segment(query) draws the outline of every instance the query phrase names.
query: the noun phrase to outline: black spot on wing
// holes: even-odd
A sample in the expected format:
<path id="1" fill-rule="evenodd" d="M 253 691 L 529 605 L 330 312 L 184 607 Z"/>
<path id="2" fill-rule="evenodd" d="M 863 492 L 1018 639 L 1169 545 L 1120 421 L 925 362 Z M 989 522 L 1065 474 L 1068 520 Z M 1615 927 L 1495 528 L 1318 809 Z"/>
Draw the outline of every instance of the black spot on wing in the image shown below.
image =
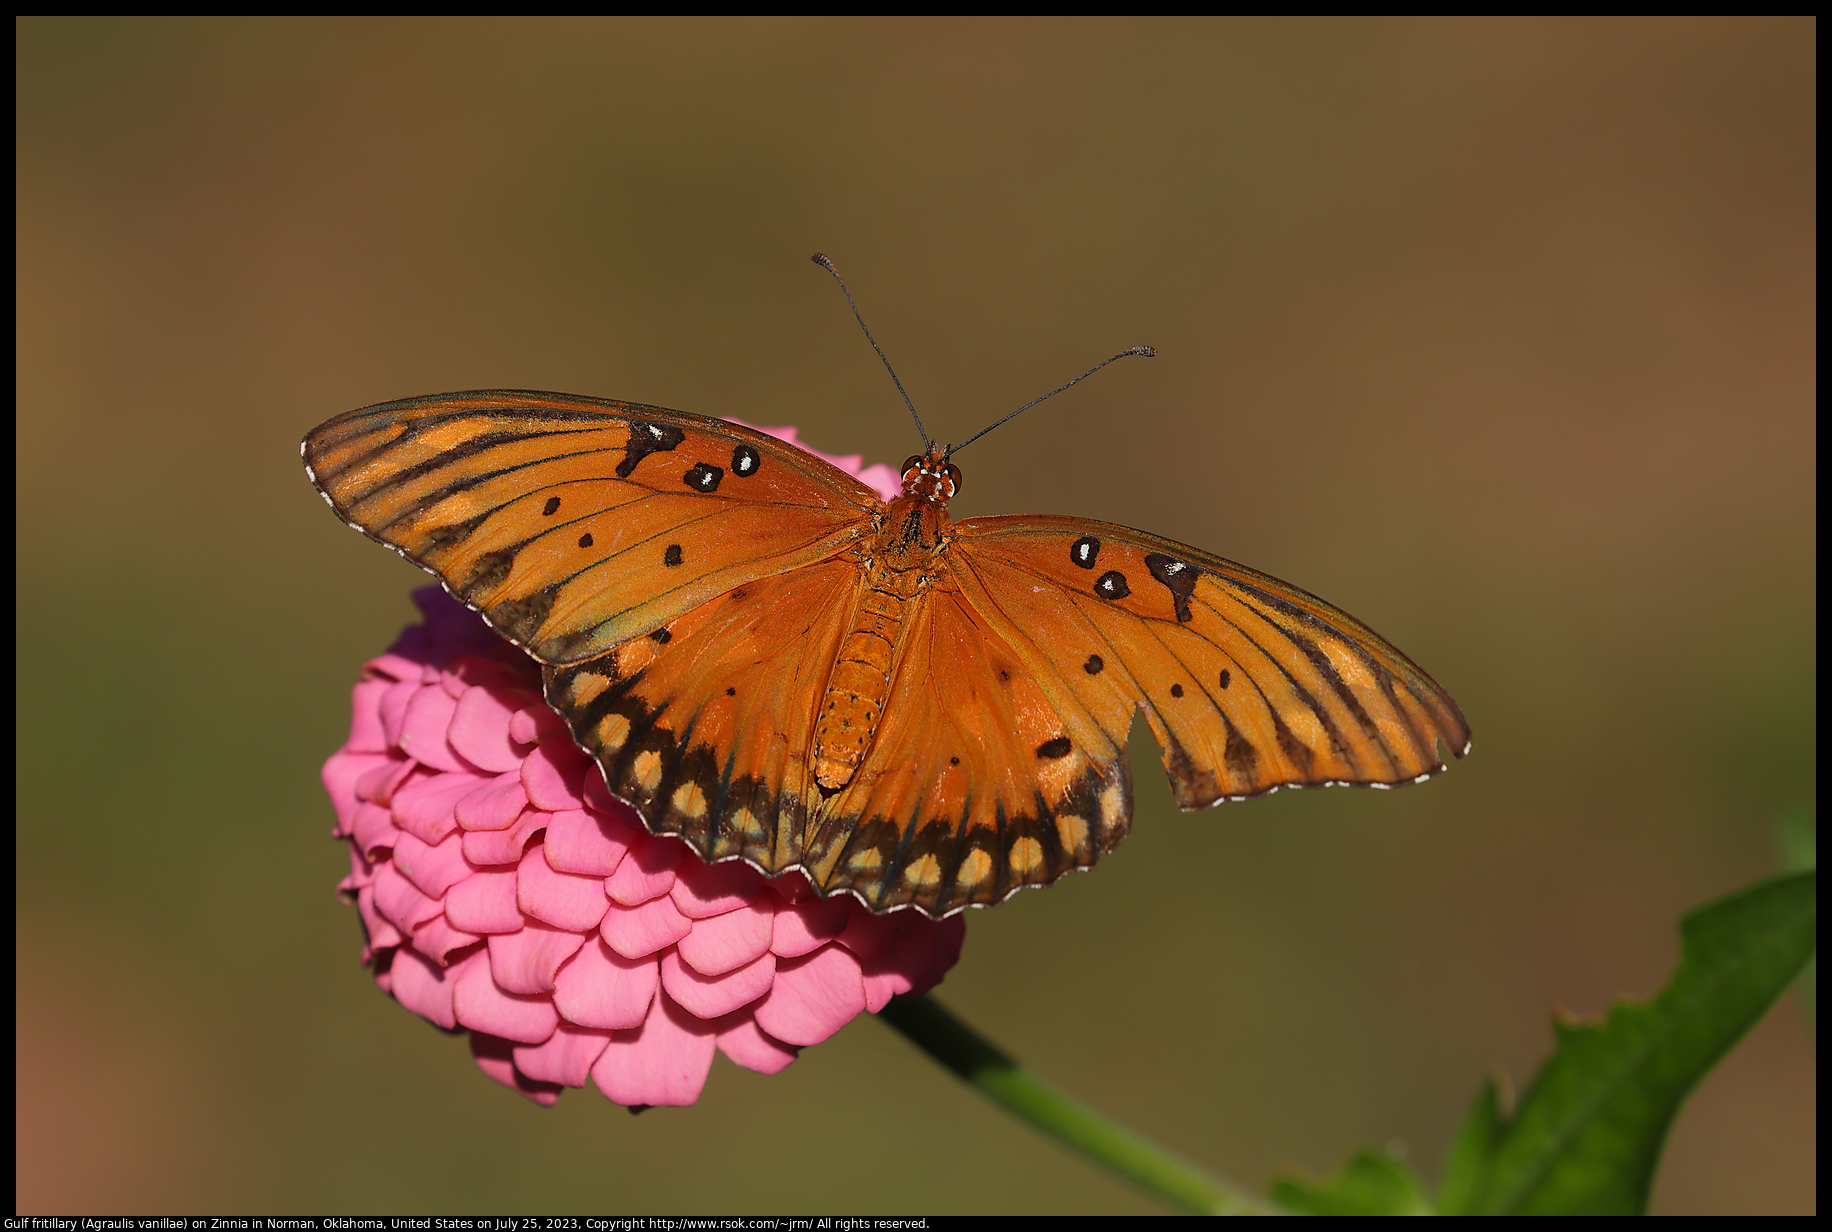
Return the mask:
<path id="1" fill-rule="evenodd" d="M 590 549 L 594 544 L 594 539 L 590 532 L 582 535 L 578 541 L 578 546 L 582 549 Z"/>
<path id="2" fill-rule="evenodd" d="M 761 458 L 757 450 L 750 445 L 739 445 L 734 450 L 731 462 L 732 473 L 742 478 L 747 478 L 756 474 L 760 467 Z"/>
<path id="3" fill-rule="evenodd" d="M 1222 669 L 1219 674 L 1219 687 L 1225 690 L 1231 685 L 1231 672 L 1227 669 Z"/>
<path id="4" fill-rule="evenodd" d="M 1090 654 L 1083 666 L 1084 671 L 1091 675 L 1098 675 L 1104 669 L 1104 662 L 1098 654 Z"/>
<path id="5" fill-rule="evenodd" d="M 707 493 L 716 491 L 724 475 L 723 469 L 700 461 L 684 474 L 683 479 L 686 485 L 696 491 Z"/>
<path id="6" fill-rule="evenodd" d="M 672 635 L 670 630 L 664 627 L 655 630 L 648 636 L 654 641 L 659 644 L 667 644 L 671 639 Z"/>
<path id="7" fill-rule="evenodd" d="M 1129 585 L 1123 574 L 1116 570 L 1105 572 L 1096 582 L 1093 589 L 1097 596 L 1109 600 L 1118 600 L 1128 597 L 1131 593 Z"/>
<path id="8" fill-rule="evenodd" d="M 1037 747 L 1036 754 L 1039 759 L 1059 759 L 1067 755 L 1071 750 L 1071 742 L 1067 736 L 1059 736 L 1043 743 Z"/>
<path id="9" fill-rule="evenodd" d="M 663 560 L 664 565 L 668 567 L 679 566 L 683 560 L 682 547 L 678 544 L 671 544 L 665 550 Z"/>
<path id="10" fill-rule="evenodd" d="M 1173 698 L 1180 698 L 1184 695 L 1184 691 L 1180 683 L 1173 683 L 1170 688 L 1170 693 Z"/>
<path id="11" fill-rule="evenodd" d="M 628 478 L 644 458 L 655 452 L 673 451 L 685 440 L 684 433 L 678 427 L 642 420 L 632 420 L 630 425 L 624 460 L 618 464 L 615 472 L 619 478 Z"/>
<path id="12" fill-rule="evenodd" d="M 1148 569 L 1154 579 L 1167 588 L 1172 595 L 1176 618 L 1181 623 L 1188 623 L 1193 617 L 1189 602 L 1199 571 L 1187 563 L 1160 553 L 1149 553 L 1145 558 Z"/>
<path id="13" fill-rule="evenodd" d="M 1084 569 L 1093 569 L 1101 547 L 1101 540 L 1092 536 L 1083 536 L 1075 541 L 1070 547 L 1070 556 L 1073 563 Z"/>
<path id="14" fill-rule="evenodd" d="M 551 516 L 558 511 L 561 503 L 559 496 L 550 496 L 544 504 L 543 511 L 543 516 Z"/>

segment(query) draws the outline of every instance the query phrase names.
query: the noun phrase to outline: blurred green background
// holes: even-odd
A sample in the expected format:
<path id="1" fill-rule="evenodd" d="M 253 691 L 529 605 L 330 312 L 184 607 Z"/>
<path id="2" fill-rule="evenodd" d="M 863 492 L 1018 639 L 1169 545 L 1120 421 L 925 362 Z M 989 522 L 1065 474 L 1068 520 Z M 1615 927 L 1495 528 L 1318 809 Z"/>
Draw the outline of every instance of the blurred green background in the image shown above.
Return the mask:
<path id="1" fill-rule="evenodd" d="M 972 916 L 964 958 L 937 995 L 1044 1075 L 1172 1148 L 1256 1189 L 1282 1170 L 1329 1171 L 1361 1142 L 1392 1143 L 1429 1175 L 1486 1074 L 1526 1081 L 1549 1048 L 1551 1011 L 1594 1013 L 1665 980 L 1681 911 L 1778 869 L 1777 817 L 1815 794 L 1814 25 L 1810 20 L 951 21 L 25 20 L 17 24 L 18 461 L 17 1204 L 21 1212 L 1133 1212 L 1153 1204 L 1006 1119 L 867 1017 L 772 1078 L 717 1063 L 700 1104 L 633 1117 L 586 1089 L 543 1111 L 484 1079 L 465 1049 L 383 997 L 358 964 L 358 919 L 332 895 L 346 864 L 316 772 L 343 737 L 356 670 L 407 621 L 422 574 L 337 524 L 300 471 L 298 438 L 329 415 L 396 396 L 491 385 L 561 390 L 800 426 L 810 443 L 895 464 L 917 445 L 897 396 L 811 251 L 832 253 L 935 434 L 956 440 L 1126 345 L 1151 342 L 1161 357 L 1119 365 L 974 445 L 956 513 L 1069 512 L 1140 526 L 1271 571 L 1342 605 L 1394 640 L 1455 694 L 1475 728 L 1475 754 L 1422 789 L 1298 793 L 1182 816 L 1138 738 L 1136 832 L 1096 873 Z M 1655 1198 L 1663 1212 L 1804 1212 L 1815 1208 L 1815 1057 L 1792 996 L 1700 1090 L 1677 1123 Z"/>

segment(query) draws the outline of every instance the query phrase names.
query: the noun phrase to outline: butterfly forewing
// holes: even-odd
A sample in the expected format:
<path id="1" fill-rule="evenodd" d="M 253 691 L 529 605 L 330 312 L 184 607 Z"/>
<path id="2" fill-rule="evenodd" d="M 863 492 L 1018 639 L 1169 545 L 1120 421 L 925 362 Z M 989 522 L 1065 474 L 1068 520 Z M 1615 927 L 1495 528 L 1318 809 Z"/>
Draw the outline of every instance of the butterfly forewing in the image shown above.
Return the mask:
<path id="1" fill-rule="evenodd" d="M 1314 596 L 1253 570 L 1169 540 L 1110 524 L 1056 517 L 992 517 L 958 522 L 949 561 L 977 612 L 1009 638 L 1056 704 L 1121 742 L 1135 706 L 1141 706 L 1159 743 L 1180 805 L 1194 807 L 1289 786 L 1405 783 L 1442 769 L 1437 742 L 1461 757 L 1468 744 L 1468 728 L 1452 700 L 1424 672 L 1369 628 Z"/>
<path id="2" fill-rule="evenodd" d="M 831 557 L 857 538 L 878 496 L 844 472 L 766 434 L 716 420 L 635 404 L 517 391 L 482 391 L 405 400 L 359 410 L 329 421 L 306 438 L 303 453 L 316 485 L 345 520 L 441 577 L 451 591 L 544 663 L 576 662 L 607 651 L 750 579 Z"/>

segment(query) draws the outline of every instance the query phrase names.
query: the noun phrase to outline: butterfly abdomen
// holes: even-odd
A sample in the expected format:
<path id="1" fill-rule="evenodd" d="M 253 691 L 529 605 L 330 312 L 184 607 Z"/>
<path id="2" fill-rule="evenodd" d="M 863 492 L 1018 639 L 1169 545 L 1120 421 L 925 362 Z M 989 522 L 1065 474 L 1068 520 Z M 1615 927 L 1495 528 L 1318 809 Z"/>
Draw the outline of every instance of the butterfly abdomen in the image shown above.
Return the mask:
<path id="1" fill-rule="evenodd" d="M 815 778 L 822 788 L 832 792 L 848 784 L 867 754 L 893 680 L 901 642 L 911 608 L 934 573 L 938 555 L 945 545 L 946 510 L 941 504 L 905 496 L 892 504 L 879 521 L 877 532 L 862 553 L 869 578 L 820 702 L 811 760 Z"/>

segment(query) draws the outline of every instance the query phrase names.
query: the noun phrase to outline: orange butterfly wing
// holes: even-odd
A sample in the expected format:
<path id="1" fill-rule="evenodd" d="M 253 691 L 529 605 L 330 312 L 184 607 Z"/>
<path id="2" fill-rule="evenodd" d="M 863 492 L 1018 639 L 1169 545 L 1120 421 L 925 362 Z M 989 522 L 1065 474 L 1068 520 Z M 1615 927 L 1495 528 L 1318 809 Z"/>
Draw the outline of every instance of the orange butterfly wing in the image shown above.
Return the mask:
<path id="1" fill-rule="evenodd" d="M 482 613 L 494 628 L 547 664 L 572 663 L 603 653 L 745 582 L 831 557 L 868 532 L 877 494 L 837 468 L 765 433 L 717 420 L 639 404 L 527 391 L 477 391 L 407 399 L 357 410 L 330 420 L 306 437 L 301 451 L 313 481 L 343 520 L 439 576 L 454 595 Z"/>
<path id="2" fill-rule="evenodd" d="M 1076 747 L 1122 746 L 1135 708 L 1142 709 L 1160 746 L 1176 799 L 1186 810 L 1286 787 L 1343 784 L 1387 786 L 1416 781 L 1442 770 L 1438 741 L 1460 758 L 1469 746 L 1469 729 L 1454 701 L 1421 669 L 1367 626 L 1313 595 L 1250 568 L 1172 541 L 1116 525 L 1070 517 L 978 517 L 955 524 L 948 561 L 977 618 L 1010 643 L 1071 730 Z"/>
<path id="3" fill-rule="evenodd" d="M 909 903 L 938 918 L 968 906 L 995 905 L 1020 889 L 1050 884 L 1069 872 L 1090 867 L 1123 837 L 1131 818 L 1131 788 L 1122 729 L 1117 741 L 1096 730 L 1090 739 L 1075 738 L 1038 673 L 944 573 L 911 608 L 893 681 L 867 757 L 850 782 L 829 800 L 808 845 L 806 867 L 817 886 L 850 889 L 879 912 Z"/>

